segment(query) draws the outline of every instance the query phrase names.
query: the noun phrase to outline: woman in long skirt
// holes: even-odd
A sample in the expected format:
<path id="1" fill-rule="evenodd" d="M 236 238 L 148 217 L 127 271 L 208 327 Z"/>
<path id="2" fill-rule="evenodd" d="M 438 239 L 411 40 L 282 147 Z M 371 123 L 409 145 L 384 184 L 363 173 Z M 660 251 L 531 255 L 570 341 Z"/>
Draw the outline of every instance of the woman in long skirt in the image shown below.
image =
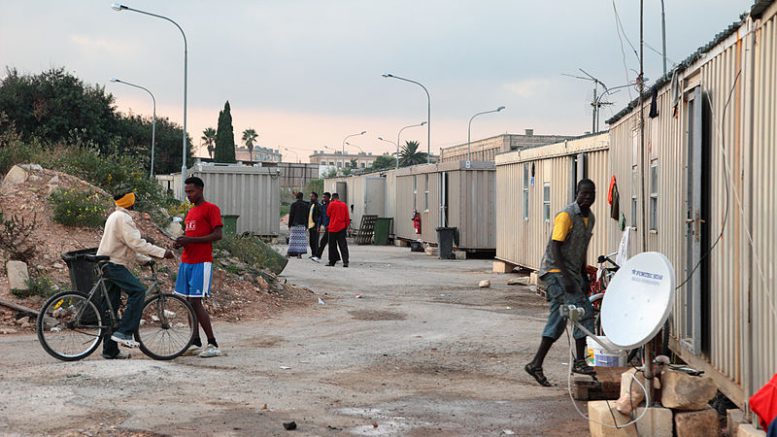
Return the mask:
<path id="1" fill-rule="evenodd" d="M 290 234 L 289 245 L 287 254 L 289 257 L 296 256 L 300 258 L 307 253 L 308 241 L 308 234 L 305 226 L 296 225 L 290 228 Z"/>

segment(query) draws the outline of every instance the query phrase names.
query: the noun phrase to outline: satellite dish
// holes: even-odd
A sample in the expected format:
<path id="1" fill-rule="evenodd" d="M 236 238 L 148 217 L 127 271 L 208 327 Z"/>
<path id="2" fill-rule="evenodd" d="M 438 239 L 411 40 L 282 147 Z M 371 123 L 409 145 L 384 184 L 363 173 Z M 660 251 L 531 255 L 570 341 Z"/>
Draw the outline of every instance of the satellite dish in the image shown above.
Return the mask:
<path id="1" fill-rule="evenodd" d="M 602 328 L 609 341 L 618 347 L 627 350 L 639 347 L 651 340 L 661 329 L 671 312 L 675 290 L 675 280 L 674 269 L 666 256 L 657 252 L 646 252 L 637 255 L 624 263 L 612 279 L 604 295 L 601 311 Z"/>

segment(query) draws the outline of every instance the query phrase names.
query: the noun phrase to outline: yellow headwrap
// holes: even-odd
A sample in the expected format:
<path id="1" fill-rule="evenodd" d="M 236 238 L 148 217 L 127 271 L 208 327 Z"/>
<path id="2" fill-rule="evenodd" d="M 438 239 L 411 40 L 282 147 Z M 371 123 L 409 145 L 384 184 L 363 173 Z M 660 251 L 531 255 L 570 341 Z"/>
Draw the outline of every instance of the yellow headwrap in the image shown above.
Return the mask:
<path id="1" fill-rule="evenodd" d="M 127 209 L 134 205 L 136 200 L 134 192 L 129 192 L 122 197 L 115 201 L 115 205 L 119 207 Z"/>

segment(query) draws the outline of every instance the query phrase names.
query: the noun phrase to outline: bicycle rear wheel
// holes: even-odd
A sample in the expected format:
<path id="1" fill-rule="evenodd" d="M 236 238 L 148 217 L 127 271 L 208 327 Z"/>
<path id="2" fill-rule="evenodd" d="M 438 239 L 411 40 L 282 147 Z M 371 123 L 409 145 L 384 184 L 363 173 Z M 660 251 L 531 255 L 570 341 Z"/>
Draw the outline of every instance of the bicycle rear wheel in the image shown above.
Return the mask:
<path id="1" fill-rule="evenodd" d="M 145 302 L 141 318 L 141 323 L 136 335 L 139 342 L 141 351 L 150 357 L 157 360 L 170 360 L 176 358 L 186 351 L 191 344 L 198 328 L 197 321 L 194 311 L 190 304 L 182 297 L 170 294 L 158 294 Z"/>
<path id="2" fill-rule="evenodd" d="M 102 322 L 102 315 L 96 305 L 90 301 L 87 295 L 76 291 L 65 291 L 54 295 L 45 302 L 36 320 L 37 336 L 44 350 L 55 358 L 65 361 L 75 361 L 86 357 L 92 353 L 100 344 L 105 327 Z"/>

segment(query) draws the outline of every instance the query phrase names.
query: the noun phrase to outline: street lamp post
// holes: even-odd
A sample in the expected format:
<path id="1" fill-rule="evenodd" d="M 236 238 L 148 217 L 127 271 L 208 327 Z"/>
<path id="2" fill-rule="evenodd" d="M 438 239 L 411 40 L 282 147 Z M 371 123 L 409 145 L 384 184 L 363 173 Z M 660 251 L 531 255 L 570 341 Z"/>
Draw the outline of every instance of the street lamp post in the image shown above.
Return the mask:
<path id="1" fill-rule="evenodd" d="M 399 166 L 400 144 L 400 138 L 402 131 L 403 131 L 408 128 L 424 126 L 428 122 L 422 122 L 420 123 L 406 126 L 400 129 L 397 136 L 397 141 L 396 146 L 397 144 L 396 159 L 396 167 L 398 170 Z M 429 164 L 430 160 L 429 154 L 427 156 L 427 164 L 428 162 Z"/>
<path id="2" fill-rule="evenodd" d="M 186 36 L 180 25 L 170 18 L 160 15 L 132 8 L 122 4 L 114 3 L 111 7 L 117 11 L 121 11 L 126 10 L 166 20 L 176 26 L 180 31 L 183 38 L 184 46 L 184 92 L 183 115 L 182 153 L 182 165 L 181 174 L 182 178 L 181 191 L 181 200 L 186 199 L 183 182 L 187 176 L 186 157 L 187 159 L 187 96 L 188 74 L 188 45 Z"/>
<path id="3" fill-rule="evenodd" d="M 300 163 L 299 156 L 297 152 L 298 151 L 287 149 L 289 148 L 284 148 L 285 151 L 290 152 L 295 154 L 295 158 L 297 159 L 298 163 Z"/>
<path id="4" fill-rule="evenodd" d="M 431 106 L 430 95 L 427 89 L 424 85 L 419 82 L 409 79 L 393 75 L 394 74 L 383 74 L 382 76 L 385 78 L 391 78 L 400 80 L 408 82 L 415 84 L 419 86 L 425 91 L 427 98 L 427 158 L 427 162 L 430 163 L 431 161 L 431 151 L 430 128 L 430 122 Z"/>
<path id="5" fill-rule="evenodd" d="M 112 78 L 111 82 L 124 84 L 128 86 L 134 87 L 146 91 L 151 97 L 153 106 L 152 125 L 150 167 L 150 178 L 154 178 L 155 152 L 155 138 L 156 116 L 156 102 L 155 97 L 151 91 L 144 87 L 118 79 L 119 78 Z"/>
<path id="6" fill-rule="evenodd" d="M 362 132 L 349 135 L 348 135 L 343 139 L 342 146 L 342 150 L 343 158 L 342 156 L 343 162 L 343 169 L 344 171 L 346 165 L 345 158 L 345 150 L 346 140 L 349 138 L 366 134 L 366 131 L 362 131 Z"/>
<path id="7" fill-rule="evenodd" d="M 473 120 L 478 116 L 486 114 L 499 112 L 505 109 L 505 106 L 501 106 L 494 110 L 486 111 L 477 113 L 470 118 L 468 125 L 468 139 L 467 143 L 468 149 L 466 165 L 466 169 L 470 167 L 471 159 L 471 125 Z"/>

